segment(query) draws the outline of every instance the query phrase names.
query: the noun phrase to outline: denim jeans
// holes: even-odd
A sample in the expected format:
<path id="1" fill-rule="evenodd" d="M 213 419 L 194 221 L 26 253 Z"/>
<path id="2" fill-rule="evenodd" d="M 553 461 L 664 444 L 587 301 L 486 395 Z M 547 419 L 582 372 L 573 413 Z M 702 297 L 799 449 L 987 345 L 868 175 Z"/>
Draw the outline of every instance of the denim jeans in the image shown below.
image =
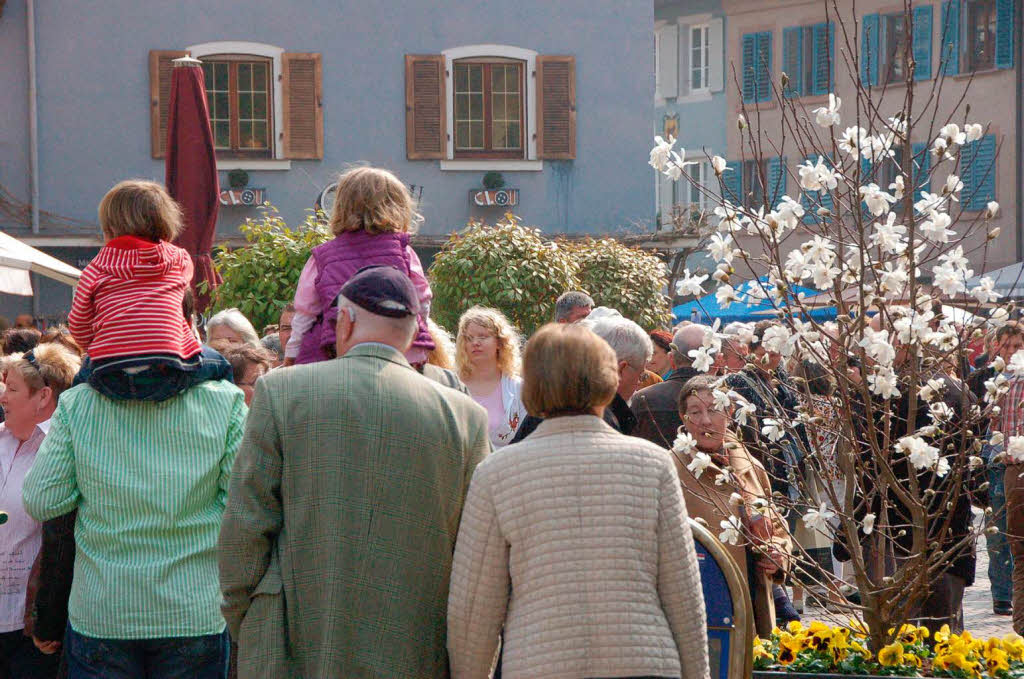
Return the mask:
<path id="1" fill-rule="evenodd" d="M 46 655 L 37 650 L 31 638 L 24 635 L 23 629 L 11 632 L 0 634 L 0 677 L 7 679 L 51 679 L 57 675 L 61 657 L 60 653 Z"/>
<path id="2" fill-rule="evenodd" d="M 228 675 L 229 653 L 229 636 L 226 630 L 220 634 L 194 637 L 176 637 L 140 640 L 97 639 L 78 634 L 69 625 L 65 639 L 70 679 L 226 679 Z"/>
<path id="3" fill-rule="evenodd" d="M 1013 561 L 1006 535 L 1007 525 L 1005 483 L 1005 465 L 990 463 L 987 468 L 987 479 L 989 483 L 989 494 L 990 504 L 999 532 L 985 537 L 989 561 L 988 572 L 993 600 L 1007 602 L 1012 601 L 1012 583 Z"/>
<path id="4" fill-rule="evenodd" d="M 86 383 L 107 397 L 116 400 L 164 401 L 205 380 L 233 379 L 231 364 L 213 349 L 203 345 L 201 353 L 193 358 L 184 360 L 177 356 L 159 355 L 114 358 L 93 362 L 87 357 L 74 381 L 75 385 Z"/>

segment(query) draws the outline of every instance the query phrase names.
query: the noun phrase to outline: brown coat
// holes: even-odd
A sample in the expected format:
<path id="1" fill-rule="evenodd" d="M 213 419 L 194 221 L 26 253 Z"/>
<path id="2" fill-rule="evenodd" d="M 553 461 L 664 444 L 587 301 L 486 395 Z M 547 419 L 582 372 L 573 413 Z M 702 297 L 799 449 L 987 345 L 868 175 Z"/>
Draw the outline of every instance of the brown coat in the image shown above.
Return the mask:
<path id="1" fill-rule="evenodd" d="M 693 457 L 689 454 L 673 451 L 672 455 L 678 472 L 689 517 L 705 521 L 716 537 L 722 530 L 720 523 L 738 512 L 730 507 L 730 495 L 739 490 L 747 504 L 757 498 L 771 499 L 770 480 L 763 466 L 735 439 L 729 439 L 725 445 L 729 450 L 729 465 L 736 483 L 718 486 L 714 482 L 721 469 L 714 465 L 707 467 L 698 479 L 687 467 Z M 756 581 L 751 589 L 756 632 L 763 637 L 768 636 L 775 625 L 775 612 L 772 591 L 772 583 L 783 580 L 789 568 L 792 543 L 783 519 L 774 508 L 770 506 L 768 514 L 772 531 L 771 544 L 785 558 L 780 569 L 772 576 L 755 569 Z M 748 575 L 747 553 L 751 545 L 724 545 L 744 576 Z"/>

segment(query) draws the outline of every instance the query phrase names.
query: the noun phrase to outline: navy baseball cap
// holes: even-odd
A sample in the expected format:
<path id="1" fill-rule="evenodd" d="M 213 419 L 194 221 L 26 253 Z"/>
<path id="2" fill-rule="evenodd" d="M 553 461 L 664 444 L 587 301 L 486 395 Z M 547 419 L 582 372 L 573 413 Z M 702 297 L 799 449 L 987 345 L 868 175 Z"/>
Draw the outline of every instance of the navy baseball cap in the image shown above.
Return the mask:
<path id="1" fill-rule="evenodd" d="M 396 267 L 383 265 L 375 265 L 362 268 L 346 282 L 338 296 L 343 297 L 371 313 L 388 317 L 398 318 L 416 315 L 420 312 L 418 295 L 410 278 Z"/>

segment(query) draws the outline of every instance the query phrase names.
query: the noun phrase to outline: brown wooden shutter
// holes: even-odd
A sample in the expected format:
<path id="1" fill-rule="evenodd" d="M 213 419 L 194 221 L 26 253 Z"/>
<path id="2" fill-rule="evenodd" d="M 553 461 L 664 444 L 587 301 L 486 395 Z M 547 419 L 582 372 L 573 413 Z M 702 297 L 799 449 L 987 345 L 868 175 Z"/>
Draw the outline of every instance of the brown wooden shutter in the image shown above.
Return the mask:
<path id="1" fill-rule="evenodd" d="M 283 129 L 280 135 L 282 140 L 284 157 L 291 159 L 322 159 L 324 148 L 321 55 L 317 53 L 283 53 L 282 58 L 282 69 L 281 80 L 283 107 Z"/>
<path id="2" fill-rule="evenodd" d="M 542 159 L 576 159 L 576 109 L 575 86 L 575 58 L 570 56 L 538 56 L 536 60 L 537 122 L 537 156 Z"/>
<path id="3" fill-rule="evenodd" d="M 406 106 L 406 138 L 408 159 L 441 159 L 445 157 L 447 148 L 445 79 L 445 61 L 443 55 L 405 55 Z"/>
<path id="4" fill-rule="evenodd" d="M 169 109 L 169 99 L 171 84 L 171 77 L 173 66 L 172 60 L 188 55 L 188 51 L 176 50 L 151 50 L 149 54 L 150 87 L 151 109 L 151 152 L 153 158 L 163 158 L 165 154 Z"/>

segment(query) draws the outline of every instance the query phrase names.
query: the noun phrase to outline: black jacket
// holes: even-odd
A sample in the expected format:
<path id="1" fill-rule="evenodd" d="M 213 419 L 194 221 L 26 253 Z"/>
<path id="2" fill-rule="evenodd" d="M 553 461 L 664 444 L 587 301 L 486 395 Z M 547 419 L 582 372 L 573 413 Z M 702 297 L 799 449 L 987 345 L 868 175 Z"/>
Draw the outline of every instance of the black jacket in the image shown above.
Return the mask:
<path id="1" fill-rule="evenodd" d="M 617 392 L 612 402 L 605 410 L 603 414 L 604 421 L 616 430 L 626 435 L 631 435 L 637 424 L 637 418 L 627 403 Z M 531 434 L 544 419 L 528 414 L 523 420 L 510 444 L 518 443 Z"/>
<path id="2" fill-rule="evenodd" d="M 675 369 L 665 381 L 647 387 L 636 392 L 630 402 L 630 406 L 638 421 L 632 435 L 643 438 L 667 449 L 671 449 L 680 426 L 682 426 L 678 398 L 686 382 L 691 378 L 701 374 L 691 366 Z"/>

